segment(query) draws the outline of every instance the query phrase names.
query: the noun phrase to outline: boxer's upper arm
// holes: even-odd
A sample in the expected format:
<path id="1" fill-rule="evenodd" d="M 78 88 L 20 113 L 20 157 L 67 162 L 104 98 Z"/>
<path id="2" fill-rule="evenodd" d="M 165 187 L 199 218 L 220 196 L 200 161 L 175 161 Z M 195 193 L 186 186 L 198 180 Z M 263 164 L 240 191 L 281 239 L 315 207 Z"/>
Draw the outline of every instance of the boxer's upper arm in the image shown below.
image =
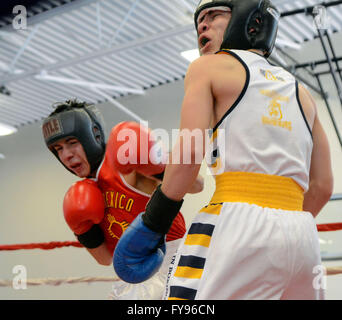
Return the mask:
<path id="1" fill-rule="evenodd" d="M 209 129 L 212 117 L 213 117 L 214 103 L 214 98 L 211 85 L 212 80 L 209 73 L 203 70 L 208 70 L 209 66 L 205 64 L 206 60 L 201 58 L 192 63 L 189 68 L 185 80 L 185 93 L 182 105 L 180 130 L 184 130 L 184 129 L 201 131 L 203 140 L 203 148 L 204 144 L 205 130 Z M 195 148 L 195 146 L 192 142 L 191 149 Z"/>
<path id="2" fill-rule="evenodd" d="M 316 104 L 309 92 L 300 86 L 300 99 L 308 121 L 312 126 L 312 130 L 313 146 L 311 158 L 310 173 L 309 188 L 304 197 L 304 205 L 303 209 L 311 212 L 315 215 L 317 215 L 325 204 L 329 200 L 333 190 L 333 179 L 330 149 L 328 139 L 318 116 Z"/>

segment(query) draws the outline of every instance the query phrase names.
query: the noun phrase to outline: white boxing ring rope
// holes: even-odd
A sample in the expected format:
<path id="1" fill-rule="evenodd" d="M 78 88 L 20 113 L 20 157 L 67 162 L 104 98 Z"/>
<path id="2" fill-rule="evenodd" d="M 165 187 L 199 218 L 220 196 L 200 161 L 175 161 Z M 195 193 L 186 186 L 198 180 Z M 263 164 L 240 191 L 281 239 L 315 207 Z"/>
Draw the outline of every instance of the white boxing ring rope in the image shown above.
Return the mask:
<path id="1" fill-rule="evenodd" d="M 84 276 L 85 277 L 57 278 L 33 279 L 28 279 L 25 281 L 26 285 L 33 286 L 46 285 L 57 286 L 67 284 L 102 282 L 110 282 L 121 281 L 117 276 L 109 277 L 90 277 Z M 57 248 L 73 246 L 74 247 L 84 247 L 79 242 L 67 241 L 62 242 L 36 243 L 7 245 L 0 245 L 0 251 L 9 251 L 25 249 L 39 249 L 48 250 Z M 325 224 L 318 224 L 317 227 L 319 232 L 330 231 L 335 231 L 342 230 L 342 223 L 329 223 Z M 329 276 L 342 274 L 342 266 L 337 266 L 333 267 L 325 267 L 325 274 Z M 342 260 L 342 254 L 328 255 L 322 253 L 322 261 L 337 260 Z M 13 287 L 13 280 L 8 280 L 0 279 L 0 287 Z M 342 194 L 336 194 L 331 197 L 330 201 L 338 200 L 342 200 Z"/>

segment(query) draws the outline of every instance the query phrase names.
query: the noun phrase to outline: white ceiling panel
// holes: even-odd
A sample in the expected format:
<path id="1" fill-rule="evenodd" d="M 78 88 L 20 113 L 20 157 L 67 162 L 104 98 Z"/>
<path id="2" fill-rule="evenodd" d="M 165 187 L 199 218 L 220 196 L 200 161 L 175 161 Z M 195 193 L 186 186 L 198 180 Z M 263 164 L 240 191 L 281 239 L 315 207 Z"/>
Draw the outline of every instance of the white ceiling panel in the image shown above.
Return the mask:
<path id="1" fill-rule="evenodd" d="M 144 90 L 184 78 L 189 63 L 179 54 L 183 51 L 196 48 L 196 34 L 193 24 L 193 12 L 197 4 L 197 0 L 58 0 L 36 1 L 34 5 L 27 7 L 27 28 L 23 30 L 15 30 L 12 25 L 14 14 L 0 18 L 0 86 L 4 86 L 11 95 L 0 94 L 0 122 L 18 127 L 40 120 L 51 112 L 53 102 L 76 98 L 96 103 L 107 100 L 106 96 L 115 99 L 128 95 L 127 91 L 99 89 L 68 83 L 60 83 L 40 79 L 39 76 L 48 76 L 138 90 Z M 314 40 L 317 36 L 312 17 L 303 13 L 281 17 L 279 28 L 279 39 L 290 44 L 300 44 Z M 326 4 L 335 3 L 326 10 L 329 20 L 330 32 L 340 33 L 342 28 L 342 5 L 335 1 L 327 1 Z M 318 0 L 291 1 L 273 0 L 282 13 L 320 4 Z"/>

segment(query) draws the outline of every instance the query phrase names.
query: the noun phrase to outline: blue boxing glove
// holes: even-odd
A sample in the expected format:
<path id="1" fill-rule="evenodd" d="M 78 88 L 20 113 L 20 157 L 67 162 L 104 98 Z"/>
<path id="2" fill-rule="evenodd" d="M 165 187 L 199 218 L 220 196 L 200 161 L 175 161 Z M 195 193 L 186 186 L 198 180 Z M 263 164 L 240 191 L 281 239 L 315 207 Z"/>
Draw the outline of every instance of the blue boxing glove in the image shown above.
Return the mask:
<path id="1" fill-rule="evenodd" d="M 164 234 L 154 232 L 144 225 L 141 212 L 126 230 L 119 241 L 114 252 L 113 263 L 117 275 L 123 280 L 130 283 L 139 283 L 153 276 L 158 270 L 163 261 L 165 250 Z"/>
<path id="2" fill-rule="evenodd" d="M 161 186 L 158 187 L 151 198 L 146 207 L 146 211 L 138 215 L 122 235 L 114 251 L 113 263 L 115 271 L 120 278 L 126 282 L 133 283 L 140 283 L 152 277 L 159 269 L 163 261 L 165 253 L 165 236 L 170 228 L 174 219 L 180 210 L 183 200 L 179 201 L 172 200 L 166 197 L 161 190 Z"/>

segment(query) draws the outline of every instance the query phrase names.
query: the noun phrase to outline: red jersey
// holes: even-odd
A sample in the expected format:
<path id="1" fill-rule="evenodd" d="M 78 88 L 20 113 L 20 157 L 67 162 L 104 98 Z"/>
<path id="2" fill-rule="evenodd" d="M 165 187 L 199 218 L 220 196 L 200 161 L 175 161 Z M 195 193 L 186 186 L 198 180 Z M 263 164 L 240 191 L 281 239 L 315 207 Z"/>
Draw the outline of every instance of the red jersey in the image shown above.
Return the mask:
<path id="1" fill-rule="evenodd" d="M 112 157 L 113 149 L 108 143 L 104 159 L 97 173 L 97 183 L 103 194 L 105 202 L 105 215 L 100 225 L 104 233 L 106 243 L 109 250 L 113 253 L 116 245 L 123 232 L 136 217 L 139 214 L 144 211 L 147 204 L 151 196 L 131 186 L 127 183 L 119 172 L 117 172 L 113 164 Z M 169 241 L 182 238 L 186 230 L 183 216 L 180 211 L 174 220 L 165 240 Z"/>

